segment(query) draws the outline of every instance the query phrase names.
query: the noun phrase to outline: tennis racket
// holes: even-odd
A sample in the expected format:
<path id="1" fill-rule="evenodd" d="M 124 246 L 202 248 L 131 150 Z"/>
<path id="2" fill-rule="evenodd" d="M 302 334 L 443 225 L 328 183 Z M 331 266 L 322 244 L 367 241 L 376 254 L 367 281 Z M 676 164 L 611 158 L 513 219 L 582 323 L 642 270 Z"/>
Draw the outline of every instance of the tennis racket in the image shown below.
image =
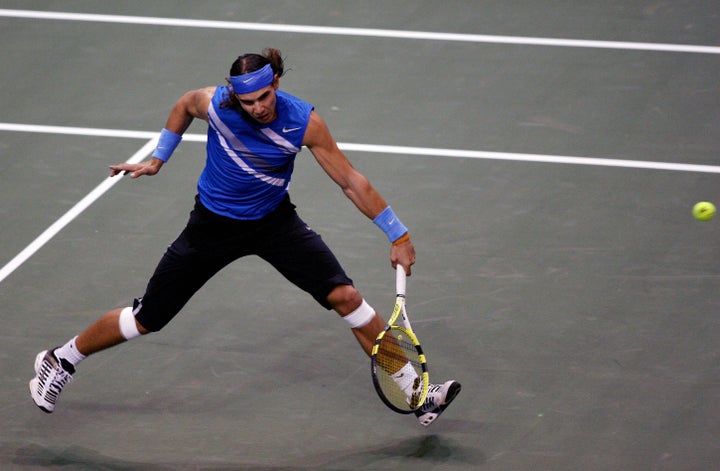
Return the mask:
<path id="1" fill-rule="evenodd" d="M 428 392 L 429 378 L 425 356 L 409 322 L 406 309 L 406 274 L 404 268 L 398 263 L 396 275 L 396 296 L 394 308 L 385 328 L 377 337 L 371 352 L 371 368 L 374 387 L 382 401 L 393 411 L 404 414 L 409 414 L 420 408 L 424 402 Z M 397 325 L 399 319 L 403 325 Z"/>

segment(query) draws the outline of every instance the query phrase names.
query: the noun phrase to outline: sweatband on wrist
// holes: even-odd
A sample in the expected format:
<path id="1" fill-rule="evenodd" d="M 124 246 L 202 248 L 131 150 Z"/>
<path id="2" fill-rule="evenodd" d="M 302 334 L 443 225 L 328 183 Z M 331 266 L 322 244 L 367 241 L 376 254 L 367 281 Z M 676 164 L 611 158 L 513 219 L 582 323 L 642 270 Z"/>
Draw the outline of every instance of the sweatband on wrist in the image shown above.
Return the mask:
<path id="1" fill-rule="evenodd" d="M 160 134 L 157 147 L 151 156 L 164 162 L 168 161 L 174 151 L 180 143 L 182 139 L 182 136 L 171 131 L 165 128 L 163 128 Z"/>
<path id="2" fill-rule="evenodd" d="M 391 243 L 394 242 L 403 236 L 408 230 L 397 217 L 390 206 L 388 206 L 378 215 L 373 219 L 373 223 L 377 225 L 386 235 Z"/>

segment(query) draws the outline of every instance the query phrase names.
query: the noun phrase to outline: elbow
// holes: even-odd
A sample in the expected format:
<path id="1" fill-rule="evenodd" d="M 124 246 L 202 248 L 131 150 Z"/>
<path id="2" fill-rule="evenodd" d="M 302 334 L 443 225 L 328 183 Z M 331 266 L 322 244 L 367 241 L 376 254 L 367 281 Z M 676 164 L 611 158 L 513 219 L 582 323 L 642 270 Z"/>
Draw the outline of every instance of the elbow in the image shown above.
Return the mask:
<path id="1" fill-rule="evenodd" d="M 367 194 L 372 191 L 372 186 L 366 178 L 360 174 L 356 174 L 355 176 L 340 183 L 340 186 L 345 195 L 352 200 L 359 196 Z"/>

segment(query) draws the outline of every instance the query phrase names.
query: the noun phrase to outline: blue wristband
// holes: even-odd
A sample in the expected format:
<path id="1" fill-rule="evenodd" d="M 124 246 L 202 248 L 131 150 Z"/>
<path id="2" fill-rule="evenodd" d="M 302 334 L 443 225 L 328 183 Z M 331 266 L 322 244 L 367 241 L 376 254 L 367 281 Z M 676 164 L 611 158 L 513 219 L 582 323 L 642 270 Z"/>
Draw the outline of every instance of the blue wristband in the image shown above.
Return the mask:
<path id="1" fill-rule="evenodd" d="M 180 143 L 182 139 L 182 136 L 163 128 L 160 134 L 157 147 L 151 156 L 164 162 L 168 161 L 174 151 Z"/>
<path id="2" fill-rule="evenodd" d="M 373 223 L 377 225 L 387 236 L 391 243 L 394 242 L 404 235 L 408 230 L 397 217 L 390 206 L 388 206 L 378 215 L 373 219 Z"/>

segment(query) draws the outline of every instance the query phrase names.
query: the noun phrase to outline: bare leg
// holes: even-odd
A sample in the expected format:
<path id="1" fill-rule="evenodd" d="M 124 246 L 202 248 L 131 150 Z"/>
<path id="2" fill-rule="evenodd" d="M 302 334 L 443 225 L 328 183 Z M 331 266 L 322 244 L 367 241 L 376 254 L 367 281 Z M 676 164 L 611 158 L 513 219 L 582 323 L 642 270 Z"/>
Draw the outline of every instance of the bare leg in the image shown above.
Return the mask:
<path id="1" fill-rule="evenodd" d="M 80 334 L 61 346 L 52 351 L 42 351 L 35 358 L 35 377 L 30 380 L 29 385 L 31 397 L 37 406 L 46 413 L 53 412 L 60 393 L 75 372 L 75 366 L 87 356 L 121 343 L 126 340 L 120 325 L 120 320 L 123 308 L 109 311 Z M 140 326 L 134 318 L 131 318 L 140 334 L 149 332 Z M 125 334 L 131 338 L 138 335 L 133 331 Z"/>
<path id="2" fill-rule="evenodd" d="M 385 321 L 376 313 L 374 317 L 370 323 L 362 327 L 351 330 L 367 355 L 370 356 L 374 344 L 377 336 L 385 327 Z"/>
<path id="3" fill-rule="evenodd" d="M 346 285 L 340 285 L 333 290 L 327 298 L 335 310 L 339 314 L 344 317 L 357 309 L 362 301 L 362 297 L 358 291 L 352 286 Z M 354 335 L 367 355 L 370 356 L 373 345 L 377 336 L 385 327 L 385 322 L 376 312 L 373 318 L 368 324 L 361 327 L 352 329 Z"/>
<path id="4" fill-rule="evenodd" d="M 119 317 L 123 308 L 118 308 L 108 312 L 99 319 L 80 334 L 76 340 L 76 344 L 78 351 L 84 355 L 88 356 L 99 351 L 109 348 L 126 341 L 121 332 L 119 324 Z M 136 321 L 136 324 L 141 334 L 146 334 L 149 332 Z"/>

